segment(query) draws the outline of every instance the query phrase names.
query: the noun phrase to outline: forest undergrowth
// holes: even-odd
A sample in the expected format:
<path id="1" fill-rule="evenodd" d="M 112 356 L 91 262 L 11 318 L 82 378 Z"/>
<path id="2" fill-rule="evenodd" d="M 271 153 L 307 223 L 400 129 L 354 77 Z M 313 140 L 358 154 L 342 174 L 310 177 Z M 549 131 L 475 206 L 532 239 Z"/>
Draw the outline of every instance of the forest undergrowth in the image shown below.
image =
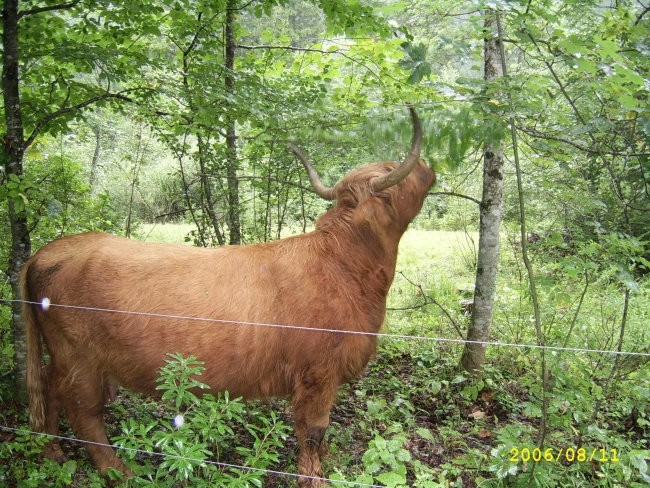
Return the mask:
<path id="1" fill-rule="evenodd" d="M 383 332 L 417 338 L 382 337 L 377 354 L 361 377 L 339 391 L 327 436 L 328 452 L 323 461 L 326 477 L 365 485 L 422 487 L 531 486 L 644 486 L 649 482 L 650 374 L 647 357 L 567 350 L 547 350 L 551 389 L 546 392 L 548 419 L 544 445 L 538 443 L 543 394 L 539 374 L 540 350 L 532 347 L 488 346 L 488 360 L 481 377 L 472 377 L 457 368 L 462 344 L 437 339 L 461 340 L 468 320 L 467 284 L 472 282 L 473 234 L 409 230 L 404 239 Z M 123 391 L 105 411 L 110 441 L 123 448 L 120 455 L 133 467 L 137 477 L 125 481 L 117 472 L 104 479 L 95 472 L 82 445 L 70 440 L 61 442 L 69 460 L 61 465 L 38 458 L 44 438 L 22 433 L 27 427 L 27 412 L 4 399 L 0 422 L 15 431 L 2 431 L 0 480 L 4 486 L 257 486 L 274 487 L 295 486 L 294 477 L 265 471 L 296 473 L 296 449 L 291 427 L 290 405 L 284 400 L 245 403 L 221 394 L 198 398 L 189 391 L 201 381 L 202 365 L 193 359 L 174 356 L 160 374 L 163 401 L 154 401 Z M 545 304 L 545 330 L 548 346 L 601 350 L 616 349 L 624 294 L 616 283 L 602 281 L 589 284 L 581 302 L 566 302 L 566 297 L 580 296 L 585 283 L 572 271 L 558 266 L 567 253 L 559 253 L 555 262 L 549 260 L 539 276 Z M 526 284 L 521 282 L 516 247 L 504 244 L 494 331 L 500 343 L 535 345 L 535 336 L 530 319 Z M 647 351 L 650 300 L 647 281 L 630 297 L 622 351 Z M 66 426 L 60 435 L 74 437 Z M 2 398 L 8 398 L 6 381 Z M 504 234 L 504 243 L 514 241 Z"/>

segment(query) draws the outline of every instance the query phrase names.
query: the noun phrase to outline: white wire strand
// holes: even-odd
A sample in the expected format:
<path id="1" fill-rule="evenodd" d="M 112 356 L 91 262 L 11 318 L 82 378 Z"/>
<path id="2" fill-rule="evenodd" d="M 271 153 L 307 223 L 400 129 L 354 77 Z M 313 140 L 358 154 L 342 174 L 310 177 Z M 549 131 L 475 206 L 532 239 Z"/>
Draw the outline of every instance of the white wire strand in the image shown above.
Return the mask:
<path id="1" fill-rule="evenodd" d="M 564 352 L 608 354 L 643 357 L 650 357 L 650 353 L 641 352 L 609 350 L 582 348 L 513 343 L 493 341 L 482 341 L 424 336 L 345 330 L 293 325 L 240 321 L 157 313 L 103 308 L 74 305 L 50 303 L 49 299 L 44 299 L 48 303 L 42 302 L 14 299 L 0 299 L 0 302 L 13 303 L 22 303 L 40 306 L 46 310 L 52 307 L 108 313 L 122 314 L 179 320 L 198 321 L 224 324 L 229 325 L 240 325 L 287 329 L 306 331 L 370 336 L 394 339 L 427 341 L 445 343 L 468 344 L 477 344 L 483 346 L 489 346 L 512 347 Z"/>
<path id="2" fill-rule="evenodd" d="M 75 443 L 114 448 L 115 449 L 129 451 L 134 453 L 188 461 L 198 464 L 208 464 L 224 468 L 242 470 L 264 474 L 272 474 L 280 476 L 314 480 L 349 486 L 357 486 L 371 488 L 381 488 L 381 485 L 370 484 L 312 476 L 298 474 L 269 469 L 244 466 L 216 461 L 191 458 L 172 454 L 162 453 L 116 445 L 102 443 L 74 438 L 31 431 L 26 429 L 18 429 L 2 425 L 0 425 L 0 429 L 2 430 L 24 435 L 36 435 L 53 439 L 69 441 Z"/>

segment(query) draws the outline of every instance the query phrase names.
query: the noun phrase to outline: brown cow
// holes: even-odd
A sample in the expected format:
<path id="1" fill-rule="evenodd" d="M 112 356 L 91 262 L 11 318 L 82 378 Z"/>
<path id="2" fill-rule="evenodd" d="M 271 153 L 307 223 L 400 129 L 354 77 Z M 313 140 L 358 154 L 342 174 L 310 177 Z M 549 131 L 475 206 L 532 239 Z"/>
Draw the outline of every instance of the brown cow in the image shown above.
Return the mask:
<path id="1" fill-rule="evenodd" d="M 217 391 L 228 390 L 232 396 L 251 398 L 292 396 L 296 437 L 300 448 L 298 467 L 300 486 L 320 486 L 321 467 L 320 448 L 338 386 L 357 377 L 376 350 L 376 336 L 220 323 L 62 307 L 55 304 L 247 322 L 290 325 L 378 333 L 385 315 L 387 294 L 394 276 L 399 239 L 419 211 L 436 175 L 419 157 L 422 133 L 416 113 L 410 108 L 414 131 L 412 147 L 404 163 L 378 162 L 353 171 L 333 188 L 324 187 L 308 161 L 297 148 L 291 147 L 307 169 L 316 193 L 337 203 L 317 220 L 315 231 L 269 243 L 208 249 L 138 242 L 99 233 L 89 233 L 61 238 L 40 249 L 26 264 L 21 275 L 23 300 L 37 303 L 48 297 L 51 307 L 25 303 L 23 311 L 28 343 L 28 386 L 32 427 L 56 436 L 60 412 L 63 407 L 78 438 L 102 444 L 108 444 L 102 413 L 113 384 L 155 396 L 156 376 L 168 352 L 190 353 L 206 363 L 201 380 Z M 89 444 L 87 448 L 99 471 L 114 468 L 131 473 L 110 447 Z M 56 441 L 49 442 L 45 455 L 60 459 L 64 455 Z M 49 365 L 42 367 L 42 340 L 50 355 Z"/>

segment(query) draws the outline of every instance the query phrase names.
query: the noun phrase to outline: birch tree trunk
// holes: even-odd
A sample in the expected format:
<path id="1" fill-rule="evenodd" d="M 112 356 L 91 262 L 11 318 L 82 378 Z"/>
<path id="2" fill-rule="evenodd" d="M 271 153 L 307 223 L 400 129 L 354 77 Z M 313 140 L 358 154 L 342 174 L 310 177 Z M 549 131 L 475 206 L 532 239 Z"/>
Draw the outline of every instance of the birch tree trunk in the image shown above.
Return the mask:
<path id="1" fill-rule="evenodd" d="M 499 250 L 499 236 L 502 217 L 503 183 L 503 146 L 500 142 L 497 146 L 488 143 L 484 149 L 483 186 L 480 212 L 479 243 L 473 307 L 467 340 L 480 342 L 488 340 L 492 321 L 495 297 Z M 484 47 L 484 80 L 490 82 L 502 76 L 499 46 L 500 41 L 497 31 L 497 11 L 487 9 L 485 13 L 484 28 L 485 36 Z M 479 343 L 465 343 L 460 365 L 467 372 L 478 372 L 484 363 L 486 346 Z"/>
<path id="2" fill-rule="evenodd" d="M 2 34 L 3 54 L 2 84 L 6 129 L 3 139 L 3 149 L 2 158 L 8 178 L 20 182 L 24 174 L 23 163 L 25 143 L 19 92 L 18 11 L 18 0 L 5 0 L 3 4 L 2 16 L 3 30 Z M 16 195 L 8 194 L 8 209 L 11 233 L 11 247 L 7 271 L 14 299 L 20 299 L 19 284 L 19 272 L 31 253 L 31 242 L 24 202 L 20 201 L 20 192 Z M 17 302 L 11 302 L 14 340 L 15 384 L 19 398 L 26 399 L 26 342 L 22 322 L 21 304 Z"/>

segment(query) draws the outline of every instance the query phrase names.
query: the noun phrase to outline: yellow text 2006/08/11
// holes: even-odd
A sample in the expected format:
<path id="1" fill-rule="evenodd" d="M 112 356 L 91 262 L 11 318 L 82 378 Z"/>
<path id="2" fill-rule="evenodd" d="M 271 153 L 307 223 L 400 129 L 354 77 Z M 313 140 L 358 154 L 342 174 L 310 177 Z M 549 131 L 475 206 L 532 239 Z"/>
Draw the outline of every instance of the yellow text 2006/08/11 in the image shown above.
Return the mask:
<path id="1" fill-rule="evenodd" d="M 597 462 L 604 463 L 621 461 L 618 455 L 617 449 L 595 448 L 587 448 L 583 447 L 577 448 L 548 448 L 544 449 L 524 447 L 514 447 L 509 450 L 509 460 L 516 463 L 521 461 L 526 462 L 539 462 L 543 461 L 552 462 L 566 462 L 570 463 L 581 462 Z"/>

